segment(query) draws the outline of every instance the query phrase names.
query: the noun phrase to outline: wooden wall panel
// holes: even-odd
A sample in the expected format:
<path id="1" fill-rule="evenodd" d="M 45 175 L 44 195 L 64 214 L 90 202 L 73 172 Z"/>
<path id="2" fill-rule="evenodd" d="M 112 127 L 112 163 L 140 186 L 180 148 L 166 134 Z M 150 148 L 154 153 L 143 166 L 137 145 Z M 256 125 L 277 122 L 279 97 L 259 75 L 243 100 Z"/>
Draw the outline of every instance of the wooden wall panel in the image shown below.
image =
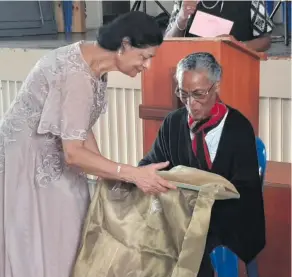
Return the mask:
<path id="1" fill-rule="evenodd" d="M 259 255 L 257 259 L 260 277 L 291 277 L 291 163 L 269 162 L 268 165 L 265 185 L 264 190 L 264 200 L 266 223 L 266 246 L 262 252 Z M 247 276 L 242 262 L 240 265 L 240 277 L 245 277 Z"/>
<path id="2" fill-rule="evenodd" d="M 259 82 L 260 64 L 257 58 L 250 57 L 246 54 L 239 55 L 236 48 L 231 47 L 227 44 L 222 43 L 221 50 L 221 57 L 220 62 L 224 70 L 223 74 L 222 85 L 220 96 L 224 102 L 231 105 L 232 107 L 237 109 L 247 117 L 253 125 L 256 135 L 258 135 L 259 115 Z"/>

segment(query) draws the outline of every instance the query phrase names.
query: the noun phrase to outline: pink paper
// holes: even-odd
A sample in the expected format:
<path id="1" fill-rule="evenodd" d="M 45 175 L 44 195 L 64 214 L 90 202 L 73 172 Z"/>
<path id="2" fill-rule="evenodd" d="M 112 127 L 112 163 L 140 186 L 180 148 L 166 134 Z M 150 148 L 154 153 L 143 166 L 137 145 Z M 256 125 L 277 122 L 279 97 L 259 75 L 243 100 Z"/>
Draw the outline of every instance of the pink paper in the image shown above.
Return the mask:
<path id="1" fill-rule="evenodd" d="M 189 32 L 192 34 L 202 37 L 216 37 L 222 35 L 229 35 L 232 28 L 234 22 L 203 12 L 199 11 L 197 11 L 190 29 Z"/>

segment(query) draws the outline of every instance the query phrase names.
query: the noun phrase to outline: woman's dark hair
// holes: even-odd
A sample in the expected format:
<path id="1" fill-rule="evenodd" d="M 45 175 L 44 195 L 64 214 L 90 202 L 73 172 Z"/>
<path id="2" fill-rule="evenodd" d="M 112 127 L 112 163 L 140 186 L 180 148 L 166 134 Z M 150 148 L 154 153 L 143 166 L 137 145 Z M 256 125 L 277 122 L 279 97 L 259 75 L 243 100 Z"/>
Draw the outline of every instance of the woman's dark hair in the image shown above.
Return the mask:
<path id="1" fill-rule="evenodd" d="M 124 14 L 118 17 L 114 20 L 103 26 L 101 26 L 98 32 L 97 39 L 98 44 L 103 48 L 112 51 L 117 51 L 121 46 L 123 39 L 125 38 L 129 39 L 129 43 L 136 48 L 145 48 L 151 46 L 159 46 L 163 40 L 163 36 L 162 32 L 153 17 L 150 16 L 145 13 L 138 11 L 133 11 Z"/>

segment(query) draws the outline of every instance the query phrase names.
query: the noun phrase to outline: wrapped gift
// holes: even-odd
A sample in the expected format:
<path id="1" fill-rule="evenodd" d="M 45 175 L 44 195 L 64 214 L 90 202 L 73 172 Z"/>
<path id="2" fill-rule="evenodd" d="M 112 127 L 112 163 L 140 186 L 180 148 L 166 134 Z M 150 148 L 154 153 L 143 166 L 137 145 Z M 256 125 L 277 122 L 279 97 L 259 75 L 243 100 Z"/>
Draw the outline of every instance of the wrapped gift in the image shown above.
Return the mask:
<path id="1" fill-rule="evenodd" d="M 178 189 L 154 196 L 146 195 L 134 185 L 126 183 L 100 180 L 90 207 L 84 228 L 81 247 L 73 273 L 73 277 L 134 277 L 138 276 L 143 277 L 164 276 L 179 277 L 196 277 L 198 273 L 204 252 L 212 208 L 215 200 L 234 199 L 239 198 L 238 192 L 230 182 L 220 176 L 193 168 L 178 166 L 169 171 L 159 171 L 160 175 L 178 187 Z"/>

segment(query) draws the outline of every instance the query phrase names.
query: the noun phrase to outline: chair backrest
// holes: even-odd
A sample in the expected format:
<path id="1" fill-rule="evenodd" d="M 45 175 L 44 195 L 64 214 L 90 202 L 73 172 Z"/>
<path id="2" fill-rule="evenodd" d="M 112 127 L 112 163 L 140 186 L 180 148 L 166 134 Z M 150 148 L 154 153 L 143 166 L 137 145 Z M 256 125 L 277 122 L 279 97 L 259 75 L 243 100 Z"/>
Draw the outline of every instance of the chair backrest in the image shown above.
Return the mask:
<path id="1" fill-rule="evenodd" d="M 210 256 L 212 265 L 218 277 L 238 277 L 239 275 L 238 262 L 238 257 L 228 248 L 224 246 L 218 246 L 211 252 Z"/>
<path id="2" fill-rule="evenodd" d="M 239 275 L 238 262 L 238 258 L 231 250 L 224 246 L 219 246 L 214 249 L 210 255 L 211 261 L 214 269 L 218 277 L 238 277 Z M 259 174 L 263 185 L 266 169 L 266 149 L 264 143 L 258 136 L 256 139 L 257 158 L 258 156 Z"/>
<path id="3" fill-rule="evenodd" d="M 257 153 L 259 169 L 259 174 L 261 179 L 262 185 L 265 177 L 267 161 L 266 148 L 262 140 L 258 137 L 256 139 L 256 143 Z"/>

